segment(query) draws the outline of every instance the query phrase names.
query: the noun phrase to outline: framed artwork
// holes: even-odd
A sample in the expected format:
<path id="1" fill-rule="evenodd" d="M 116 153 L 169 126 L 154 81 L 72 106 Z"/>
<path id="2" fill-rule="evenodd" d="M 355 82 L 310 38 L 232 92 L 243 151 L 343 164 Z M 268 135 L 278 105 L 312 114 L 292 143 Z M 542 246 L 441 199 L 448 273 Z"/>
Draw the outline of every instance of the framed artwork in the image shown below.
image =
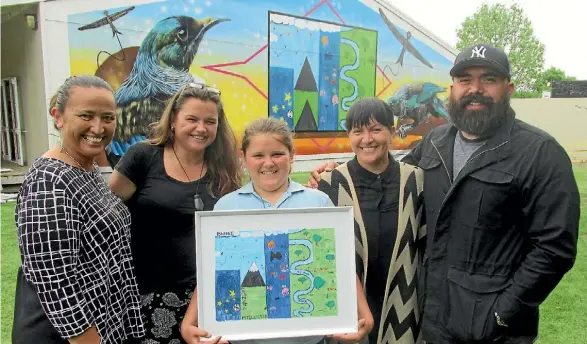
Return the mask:
<path id="1" fill-rule="evenodd" d="M 198 322 L 200 327 L 228 341 L 255 339 L 298 337 L 356 332 L 358 319 L 357 310 L 354 224 L 352 207 L 329 207 L 321 208 L 246 210 L 198 212 L 195 217 L 197 260 Z"/>

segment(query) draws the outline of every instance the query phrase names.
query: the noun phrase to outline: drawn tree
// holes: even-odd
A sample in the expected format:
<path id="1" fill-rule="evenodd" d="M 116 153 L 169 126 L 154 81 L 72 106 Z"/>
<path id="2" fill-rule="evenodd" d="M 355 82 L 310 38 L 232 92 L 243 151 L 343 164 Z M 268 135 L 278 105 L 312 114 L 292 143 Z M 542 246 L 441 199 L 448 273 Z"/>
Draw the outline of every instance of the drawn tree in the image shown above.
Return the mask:
<path id="1" fill-rule="evenodd" d="M 302 283 L 306 282 L 307 278 L 303 276 L 299 278 L 298 277 L 298 281 L 301 283 Z"/>
<path id="2" fill-rule="evenodd" d="M 325 258 L 329 261 L 331 262 L 334 261 L 335 257 L 335 255 L 333 254 L 327 254 Z"/>
<path id="3" fill-rule="evenodd" d="M 336 305 L 334 301 L 331 300 L 327 302 L 326 305 L 328 307 L 331 309 Z"/>
<path id="4" fill-rule="evenodd" d="M 298 257 L 303 253 L 303 251 L 299 249 L 294 252 Z"/>
<path id="5" fill-rule="evenodd" d="M 314 287 L 318 289 L 319 289 L 325 285 L 326 283 L 326 282 L 323 278 L 319 277 L 316 277 L 314 281 Z"/>
<path id="6" fill-rule="evenodd" d="M 475 44 L 486 43 L 502 49 L 506 52 L 510 61 L 512 78 L 517 87 L 521 91 L 534 91 L 535 82 L 543 69 L 545 46 L 534 35 L 532 24 L 519 5 L 513 4 L 509 8 L 502 4 L 489 5 L 484 3 L 473 15 L 466 18 L 457 31 L 458 42 L 456 47 L 460 50 Z"/>
<path id="7" fill-rule="evenodd" d="M 314 234 L 313 237 L 314 242 L 315 240 L 316 245 L 318 245 L 318 244 L 322 238 L 319 234 Z"/>

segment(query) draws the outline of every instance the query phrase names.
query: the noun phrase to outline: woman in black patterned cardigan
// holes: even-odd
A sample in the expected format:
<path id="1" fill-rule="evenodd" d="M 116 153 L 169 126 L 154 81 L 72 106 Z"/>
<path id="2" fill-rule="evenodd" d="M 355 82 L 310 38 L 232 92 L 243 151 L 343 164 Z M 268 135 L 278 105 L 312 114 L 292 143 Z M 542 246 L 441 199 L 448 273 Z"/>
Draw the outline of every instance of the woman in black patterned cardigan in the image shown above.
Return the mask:
<path id="1" fill-rule="evenodd" d="M 331 171 L 321 173 L 318 189 L 328 194 L 336 206 L 354 206 L 357 273 L 361 278 L 375 322 L 375 326 L 369 336 L 369 343 L 421 343 L 417 289 L 417 268 L 422 253 L 421 249 L 425 233 L 422 198 L 423 174 L 420 169 L 394 160 L 389 152 L 393 135 L 394 117 L 391 109 L 382 101 L 376 98 L 365 98 L 355 103 L 346 114 L 347 131 L 355 157 Z"/>

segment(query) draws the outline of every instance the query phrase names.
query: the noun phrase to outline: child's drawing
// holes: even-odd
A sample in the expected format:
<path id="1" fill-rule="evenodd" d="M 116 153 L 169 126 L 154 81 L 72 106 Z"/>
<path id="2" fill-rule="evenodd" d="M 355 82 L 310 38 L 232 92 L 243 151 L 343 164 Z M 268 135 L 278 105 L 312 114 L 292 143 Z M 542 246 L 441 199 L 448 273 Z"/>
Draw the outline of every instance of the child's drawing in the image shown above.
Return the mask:
<path id="1" fill-rule="evenodd" d="M 338 315 L 335 238 L 334 228 L 316 228 L 314 229 L 294 229 L 276 232 L 272 231 L 257 230 L 217 233 L 215 240 L 216 264 L 216 321 L 332 316 Z"/>

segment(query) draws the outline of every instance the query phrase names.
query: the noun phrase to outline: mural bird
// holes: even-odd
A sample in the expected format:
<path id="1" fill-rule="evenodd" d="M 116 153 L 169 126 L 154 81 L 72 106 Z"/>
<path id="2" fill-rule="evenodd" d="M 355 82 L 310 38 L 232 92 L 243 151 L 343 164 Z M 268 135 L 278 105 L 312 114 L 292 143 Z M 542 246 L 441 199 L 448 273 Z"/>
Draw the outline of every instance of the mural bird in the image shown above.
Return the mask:
<path id="1" fill-rule="evenodd" d="M 395 26 L 388 18 L 380 8 L 379 10 L 380 15 L 389 29 L 395 37 L 402 45 L 402 49 L 396 63 L 403 67 L 404 56 L 407 50 L 410 53 L 424 64 L 430 68 L 434 68 L 424 57 L 412 44 L 410 41 L 411 36 L 411 32 L 407 31 L 405 39 L 403 36 Z"/>
<path id="2" fill-rule="evenodd" d="M 400 120 L 412 120 L 411 122 L 400 125 L 397 130 L 398 135 L 403 139 L 407 136 L 407 132 L 414 129 L 420 124 L 427 120 L 429 114 L 438 118 L 444 118 L 448 120 L 449 116 L 448 112 L 442 100 L 438 98 L 437 94 L 446 91 L 446 88 L 437 85 L 429 82 L 415 84 L 406 84 L 399 88 L 387 101 L 394 111 L 398 116 Z"/>
<path id="3" fill-rule="evenodd" d="M 135 6 L 131 6 L 123 10 L 110 14 L 107 10 L 103 11 L 104 17 L 96 21 L 78 28 L 78 30 L 82 31 L 84 30 L 97 28 L 108 24 L 112 30 L 113 38 L 117 34 L 122 34 L 115 26 L 113 22 L 123 16 L 134 10 Z"/>
<path id="4" fill-rule="evenodd" d="M 200 78 L 191 74 L 189 69 L 198 51 L 199 46 L 206 32 L 216 25 L 229 19 L 207 19 L 199 21 L 191 17 L 183 16 L 172 16 L 159 21 L 146 36 L 138 50 L 132 69 L 129 75 L 116 91 L 115 97 L 118 109 L 117 129 L 110 148 L 109 158 L 110 164 L 114 165 L 132 144 L 145 139 L 149 132 L 151 123 L 158 121 L 163 111 L 166 101 L 181 87 L 187 83 L 204 81 Z"/>
<path id="5" fill-rule="evenodd" d="M 111 57 L 119 61 L 124 61 L 125 59 L 124 49 L 122 49 L 122 45 L 120 39 L 118 35 L 122 35 L 122 32 L 119 31 L 114 24 L 114 21 L 126 15 L 136 8 L 132 6 L 117 12 L 110 14 L 106 9 L 103 12 L 104 17 L 89 24 L 79 27 L 78 30 L 81 31 L 98 28 L 107 25 L 109 25 L 112 31 L 112 38 L 116 37 L 117 40 L 121 49 L 122 57 L 119 58 L 113 55 L 108 52 L 103 50 L 99 52 L 96 58 L 96 62 L 99 68 L 99 60 L 102 53 L 107 54 Z"/>

